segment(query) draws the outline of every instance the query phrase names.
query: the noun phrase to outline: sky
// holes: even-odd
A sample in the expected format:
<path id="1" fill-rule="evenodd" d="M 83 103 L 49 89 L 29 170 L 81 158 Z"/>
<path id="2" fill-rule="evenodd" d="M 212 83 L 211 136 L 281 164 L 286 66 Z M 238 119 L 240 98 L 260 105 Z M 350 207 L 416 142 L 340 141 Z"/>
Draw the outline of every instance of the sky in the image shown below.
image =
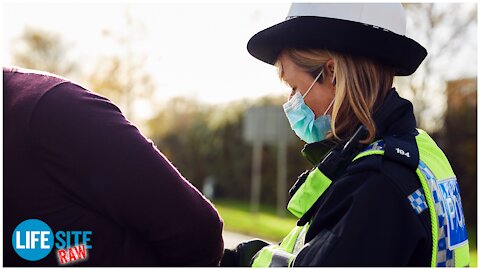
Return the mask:
<path id="1" fill-rule="evenodd" d="M 217 3 L 203 4 L 199 3 L 189 4 L 149 3 L 137 4 L 132 2 L 124 4 L 106 3 L 97 4 L 59 3 L 42 4 L 41 3 L 5 3 L 3 7 L 3 64 L 11 64 L 10 52 L 14 44 L 13 40 L 18 37 L 26 26 L 32 26 L 61 34 L 65 41 L 72 45 L 70 56 L 87 71 L 98 56 L 116 51 L 120 53 L 126 52 L 121 48 L 112 48 L 112 42 L 101 35 L 106 29 L 113 33 L 122 34 L 127 8 L 136 24 L 143 24 L 143 30 L 132 43 L 133 53 L 140 53 L 147 56 L 147 69 L 155 79 L 158 98 L 163 99 L 173 96 L 184 95 L 209 103 L 221 103 L 246 98 L 255 98 L 270 94 L 282 94 L 289 91 L 278 79 L 275 68 L 257 60 L 248 54 L 246 45 L 250 37 L 257 32 L 283 20 L 288 12 L 289 3 L 269 4 L 221 4 Z"/>
<path id="2" fill-rule="evenodd" d="M 207 103 L 224 103 L 245 98 L 253 99 L 267 95 L 288 95 L 289 89 L 280 82 L 274 67 L 257 60 L 248 54 L 246 47 L 249 38 L 257 32 L 284 20 L 288 12 L 289 2 L 261 3 L 248 2 L 242 3 L 228 3 L 220 2 L 208 3 L 128 2 L 117 3 L 111 2 L 62 2 L 58 1 L 46 2 L 7 1 L 3 3 L 2 56 L 2 64 L 6 65 L 11 64 L 10 54 L 16 39 L 26 27 L 30 26 L 60 34 L 65 42 L 71 45 L 69 55 L 75 63 L 79 64 L 85 73 L 91 72 L 101 55 L 125 53 L 125 49 L 119 47 L 102 34 L 106 31 L 120 35 L 125 33 L 125 14 L 128 9 L 135 23 L 143 26 L 131 43 L 133 52 L 147 56 L 145 69 L 153 76 L 156 88 L 155 95 L 158 100 L 165 101 L 174 96 L 186 96 Z M 461 74 L 463 65 L 459 60 L 460 66 L 451 70 Z M 476 71 L 465 75 L 470 76 L 476 75 Z"/>

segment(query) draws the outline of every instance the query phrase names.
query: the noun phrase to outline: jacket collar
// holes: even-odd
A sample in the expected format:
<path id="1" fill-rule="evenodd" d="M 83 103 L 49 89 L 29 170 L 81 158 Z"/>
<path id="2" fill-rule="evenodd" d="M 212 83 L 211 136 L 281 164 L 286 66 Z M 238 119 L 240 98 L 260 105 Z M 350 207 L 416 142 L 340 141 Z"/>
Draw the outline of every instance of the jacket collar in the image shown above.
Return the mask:
<path id="1" fill-rule="evenodd" d="M 401 135 L 415 133 L 416 127 L 416 122 L 413 110 L 413 106 L 411 102 L 399 96 L 395 88 L 392 88 L 386 96 L 382 106 L 372 115 L 377 128 L 376 139 L 381 139 L 386 136 Z M 336 147 L 343 147 L 343 143 L 339 143 L 330 138 L 322 141 L 308 144 L 305 145 L 301 152 L 304 157 L 314 166 L 321 162 L 329 151 Z"/>
<path id="2" fill-rule="evenodd" d="M 378 111 L 374 112 L 373 118 L 377 128 L 376 137 L 379 139 L 387 136 L 410 134 L 416 131 L 416 120 L 414 115 L 413 106 L 411 102 L 399 96 L 395 88 L 392 88 L 386 96 L 383 104 Z"/>

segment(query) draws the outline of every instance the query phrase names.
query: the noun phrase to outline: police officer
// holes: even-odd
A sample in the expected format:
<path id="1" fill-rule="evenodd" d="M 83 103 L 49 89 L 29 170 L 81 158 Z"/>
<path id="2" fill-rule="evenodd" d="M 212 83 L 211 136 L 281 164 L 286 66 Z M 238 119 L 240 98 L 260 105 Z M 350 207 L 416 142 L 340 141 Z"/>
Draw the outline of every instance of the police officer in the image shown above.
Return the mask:
<path id="1" fill-rule="evenodd" d="M 313 168 L 301 175 L 290 191 L 291 198 L 287 209 L 298 218 L 297 226 L 277 245 L 269 245 L 259 239 L 242 243 L 236 249 L 226 251 L 221 265 L 283 266 L 468 266 L 469 254 L 465 222 L 457 180 L 446 157 L 426 132 L 417 129 L 412 104 L 399 96 L 392 84 L 394 76 L 407 76 L 413 74 L 427 55 L 427 50 L 415 41 L 405 36 L 406 18 L 401 4 L 387 3 L 353 4 L 293 3 L 285 21 L 257 33 L 248 41 L 248 50 L 255 58 L 277 67 L 282 80 L 292 88 L 289 99 L 283 106 L 293 131 L 307 143 L 301 153 L 312 163 Z"/>

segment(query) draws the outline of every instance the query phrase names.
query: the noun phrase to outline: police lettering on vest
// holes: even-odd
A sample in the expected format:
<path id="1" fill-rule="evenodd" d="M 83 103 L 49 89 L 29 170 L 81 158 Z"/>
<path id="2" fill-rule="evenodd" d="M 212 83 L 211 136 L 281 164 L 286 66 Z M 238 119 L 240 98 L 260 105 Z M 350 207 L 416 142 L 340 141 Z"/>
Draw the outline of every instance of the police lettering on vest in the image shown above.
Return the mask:
<path id="1" fill-rule="evenodd" d="M 415 138 L 419 153 L 419 162 L 416 171 L 421 187 L 407 197 L 414 211 L 418 214 L 428 210 L 431 222 L 432 244 L 432 252 L 431 267 L 464 267 L 469 265 L 469 250 L 465 220 L 461 200 L 458 182 L 448 161 L 444 154 L 426 132 L 418 129 L 418 134 Z M 297 226 L 286 236 L 280 244 L 267 246 L 257 253 L 253 260 L 252 267 L 293 266 L 295 258 L 305 244 L 305 236 L 309 228 L 309 223 L 303 226 Z M 298 218 L 302 217 L 327 189 L 332 182 L 318 167 L 311 171 L 305 181 L 298 189 L 289 202 L 287 209 Z M 371 144 L 355 157 L 352 162 L 370 155 L 385 155 L 385 142 L 381 140 Z M 400 148 L 395 148 L 396 153 L 409 159 L 411 154 Z"/>

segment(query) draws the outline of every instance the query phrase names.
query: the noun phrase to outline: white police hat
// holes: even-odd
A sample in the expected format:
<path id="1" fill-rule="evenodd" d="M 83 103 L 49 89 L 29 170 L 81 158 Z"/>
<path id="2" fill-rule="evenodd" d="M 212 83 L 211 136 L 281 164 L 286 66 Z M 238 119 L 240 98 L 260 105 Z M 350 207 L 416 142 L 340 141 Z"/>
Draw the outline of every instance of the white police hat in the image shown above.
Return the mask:
<path id="1" fill-rule="evenodd" d="M 282 50 L 290 48 L 303 49 L 326 49 L 356 56 L 364 56 L 375 60 L 383 64 L 396 68 L 396 75 L 403 76 L 412 74 L 418 67 L 427 55 L 426 49 L 414 40 L 405 36 L 406 28 L 406 18 L 404 10 L 401 4 L 393 3 L 293 3 L 284 22 L 275 25 L 259 32 L 250 39 L 247 45 L 248 52 L 258 59 L 273 65 Z"/>

